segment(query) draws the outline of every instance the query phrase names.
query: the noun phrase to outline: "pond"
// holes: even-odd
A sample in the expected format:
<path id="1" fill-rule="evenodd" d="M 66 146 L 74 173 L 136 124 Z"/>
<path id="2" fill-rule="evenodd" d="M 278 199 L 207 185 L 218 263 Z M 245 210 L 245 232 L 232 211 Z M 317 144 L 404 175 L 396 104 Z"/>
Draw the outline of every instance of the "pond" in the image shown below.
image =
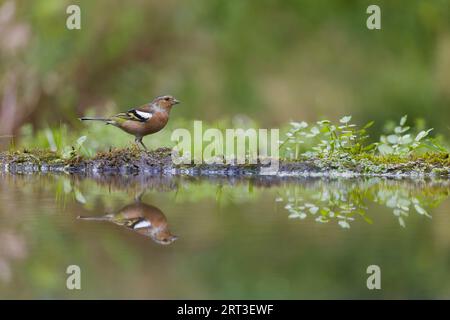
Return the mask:
<path id="1" fill-rule="evenodd" d="M 0 175 L 0 299 L 23 298 L 74 298 L 227 299 L 377 298 L 450 298 L 450 229 L 449 200 L 450 182 L 446 180 L 338 179 L 284 178 L 208 178 L 153 176 L 100 176 L 88 178 L 75 175 Z M 81 290 L 69 290 L 66 285 L 68 266 L 77 265 L 81 273 Z M 381 289 L 369 290 L 367 286 L 367 268 L 372 265 L 380 266 Z"/>

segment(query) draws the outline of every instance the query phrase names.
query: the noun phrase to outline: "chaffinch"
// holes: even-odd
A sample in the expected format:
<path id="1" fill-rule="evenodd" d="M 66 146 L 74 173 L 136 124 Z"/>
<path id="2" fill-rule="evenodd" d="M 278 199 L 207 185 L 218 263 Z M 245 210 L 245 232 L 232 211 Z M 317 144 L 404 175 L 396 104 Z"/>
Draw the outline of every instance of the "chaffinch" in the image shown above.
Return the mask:
<path id="1" fill-rule="evenodd" d="M 108 221 L 120 226 L 130 229 L 142 235 L 150 237 L 155 243 L 166 245 L 170 244 L 179 238 L 169 231 L 166 217 L 160 209 L 154 206 L 141 202 L 140 197 L 138 197 L 134 203 L 127 205 L 114 214 L 107 214 L 103 216 L 96 217 L 94 216 L 79 216 L 76 218 L 83 220 Z"/>
<path id="2" fill-rule="evenodd" d="M 79 118 L 82 121 L 92 120 L 95 121 L 101 121 L 119 128 L 126 132 L 135 136 L 135 142 L 141 144 L 147 151 L 147 149 L 142 140 L 144 136 L 155 133 L 163 129 L 168 122 L 171 109 L 174 105 L 180 102 L 172 96 L 167 95 L 156 98 L 151 102 L 139 107 L 131 109 L 125 112 L 120 113 L 108 118 L 85 117 Z"/>

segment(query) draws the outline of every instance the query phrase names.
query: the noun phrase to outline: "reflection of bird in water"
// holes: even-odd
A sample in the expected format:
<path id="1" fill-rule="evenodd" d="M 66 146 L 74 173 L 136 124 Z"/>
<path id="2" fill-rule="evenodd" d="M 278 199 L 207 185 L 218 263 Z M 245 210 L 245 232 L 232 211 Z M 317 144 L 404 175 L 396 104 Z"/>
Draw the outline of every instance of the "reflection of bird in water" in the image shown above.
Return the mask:
<path id="1" fill-rule="evenodd" d="M 178 237 L 170 233 L 168 226 L 166 217 L 161 210 L 154 206 L 143 203 L 138 195 L 135 202 L 124 207 L 115 214 L 108 214 L 98 217 L 93 216 L 89 217 L 84 216 L 79 216 L 78 219 L 86 220 L 105 221 L 109 221 L 132 230 L 138 233 L 149 237 L 158 244 L 168 245 L 175 241 Z"/>

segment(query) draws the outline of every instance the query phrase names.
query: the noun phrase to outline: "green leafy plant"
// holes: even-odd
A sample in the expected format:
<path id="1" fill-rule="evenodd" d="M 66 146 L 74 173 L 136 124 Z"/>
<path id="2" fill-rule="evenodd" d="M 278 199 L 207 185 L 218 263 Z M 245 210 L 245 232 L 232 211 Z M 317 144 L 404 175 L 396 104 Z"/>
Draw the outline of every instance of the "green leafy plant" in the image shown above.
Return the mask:
<path id="1" fill-rule="evenodd" d="M 407 155 L 420 147 L 426 147 L 430 144 L 425 144 L 426 138 L 433 129 L 423 130 L 414 136 L 410 131 L 410 127 L 406 125 L 407 114 L 400 119 L 398 126 L 394 127 L 394 132 L 388 135 L 382 135 L 380 138 L 380 142 L 378 145 L 378 151 L 383 155 Z"/>
<path id="2" fill-rule="evenodd" d="M 386 155 L 401 156 L 407 156 L 418 149 L 421 148 L 443 153 L 448 151 L 435 139 L 429 136 L 430 132 L 434 129 L 420 130 L 417 134 L 413 134 L 411 128 L 406 125 L 407 117 L 406 114 L 393 129 L 393 132 L 380 137 L 379 142 L 368 143 L 369 136 L 368 129 L 375 123 L 372 121 L 361 127 L 351 123 L 352 116 L 345 116 L 340 119 L 337 125 L 328 120 L 319 121 L 311 126 L 305 122 L 291 122 L 290 127 L 286 134 L 286 138 L 280 142 L 280 149 L 284 154 L 285 158 L 290 159 L 298 159 L 302 156 L 309 158 L 315 158 L 320 157 L 324 158 L 339 159 L 345 158 L 352 159 L 354 155 L 368 154 L 386 156 Z"/>
<path id="3" fill-rule="evenodd" d="M 82 136 L 77 139 L 75 146 L 64 146 L 63 150 L 61 155 L 63 159 L 70 159 L 76 156 L 80 155 L 81 150 L 84 154 L 86 154 L 90 153 L 83 146 L 83 145 L 87 139 L 87 137 L 86 136 Z"/>
<path id="4" fill-rule="evenodd" d="M 302 154 L 308 157 L 319 156 L 348 155 L 360 153 L 361 151 L 368 152 L 375 149 L 376 144 L 365 144 L 368 138 L 367 129 L 373 125 L 373 121 L 360 128 L 355 124 L 350 123 L 352 116 L 344 116 L 339 120 L 339 124 L 334 124 L 328 120 L 317 121 L 311 128 L 306 122 L 291 122 L 291 127 L 286 135 L 286 139 L 281 142 L 280 148 L 285 148 L 287 152 L 288 158 L 295 159 L 299 158 L 302 145 L 308 144 L 312 146 L 307 150 Z"/>

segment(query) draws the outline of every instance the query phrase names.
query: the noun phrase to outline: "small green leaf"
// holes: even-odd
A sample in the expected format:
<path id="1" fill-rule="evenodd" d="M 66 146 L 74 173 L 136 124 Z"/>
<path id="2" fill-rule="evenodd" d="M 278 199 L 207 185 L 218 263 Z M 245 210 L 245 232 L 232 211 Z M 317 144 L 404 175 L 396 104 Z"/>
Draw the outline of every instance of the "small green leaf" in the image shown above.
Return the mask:
<path id="1" fill-rule="evenodd" d="M 399 142 L 399 143 L 404 145 L 405 144 L 409 144 L 413 141 L 410 135 L 411 134 L 407 134 L 403 136 L 402 136 Z"/>
<path id="2" fill-rule="evenodd" d="M 432 130 L 434 129 L 430 129 L 426 131 L 424 131 L 418 132 L 420 133 L 416 136 L 415 141 L 419 142 L 421 140 L 427 136 L 431 130 Z"/>
<path id="3" fill-rule="evenodd" d="M 347 229 L 351 227 L 350 226 L 348 222 L 344 220 L 340 220 L 339 222 L 338 220 L 338 223 L 341 227 L 345 229 L 346 227 Z"/>
<path id="4" fill-rule="evenodd" d="M 395 135 L 391 135 L 387 136 L 387 141 L 391 144 L 397 144 L 399 140 L 399 136 Z"/>
<path id="5" fill-rule="evenodd" d="M 300 122 L 293 122 L 289 123 L 292 124 L 290 125 L 297 129 L 302 129 L 308 127 L 308 124 L 304 121 Z"/>
<path id="6" fill-rule="evenodd" d="M 345 116 L 339 120 L 341 123 L 345 124 L 349 123 L 352 117 L 353 116 Z"/>
<path id="7" fill-rule="evenodd" d="M 64 180 L 63 185 L 63 189 L 65 194 L 71 193 L 72 189 L 71 185 L 70 180 L 66 179 L 68 180 Z"/>
<path id="8" fill-rule="evenodd" d="M 82 146 L 82 144 L 86 141 L 87 137 L 88 136 L 82 136 L 77 139 L 77 144 L 78 146 Z"/>
<path id="9" fill-rule="evenodd" d="M 311 134 L 316 135 L 320 133 L 320 130 L 316 127 L 312 127 L 311 130 Z"/>
<path id="10" fill-rule="evenodd" d="M 373 121 L 371 121 L 367 123 L 363 128 L 363 129 L 367 129 L 371 127 L 372 127 L 375 122 Z"/>
<path id="11" fill-rule="evenodd" d="M 415 209 L 419 214 L 424 215 L 428 217 L 431 217 L 424 208 L 423 209 L 420 205 L 416 204 L 414 205 Z"/>
<path id="12" fill-rule="evenodd" d="M 378 145 L 375 143 L 371 143 L 373 144 L 370 144 L 364 147 L 362 150 L 367 152 L 375 149 Z"/>
<path id="13" fill-rule="evenodd" d="M 401 124 L 399 125 L 404 126 L 407 120 L 407 115 L 405 115 L 401 118 L 400 123 Z"/>
<path id="14" fill-rule="evenodd" d="M 407 126 L 408 127 L 401 127 L 399 126 L 395 128 L 394 131 L 397 134 L 403 133 L 409 130 L 411 128 Z"/>
<path id="15" fill-rule="evenodd" d="M 77 189 L 73 190 L 75 191 L 75 197 L 77 201 L 83 204 L 87 203 L 86 202 L 86 200 L 82 193 Z"/>

